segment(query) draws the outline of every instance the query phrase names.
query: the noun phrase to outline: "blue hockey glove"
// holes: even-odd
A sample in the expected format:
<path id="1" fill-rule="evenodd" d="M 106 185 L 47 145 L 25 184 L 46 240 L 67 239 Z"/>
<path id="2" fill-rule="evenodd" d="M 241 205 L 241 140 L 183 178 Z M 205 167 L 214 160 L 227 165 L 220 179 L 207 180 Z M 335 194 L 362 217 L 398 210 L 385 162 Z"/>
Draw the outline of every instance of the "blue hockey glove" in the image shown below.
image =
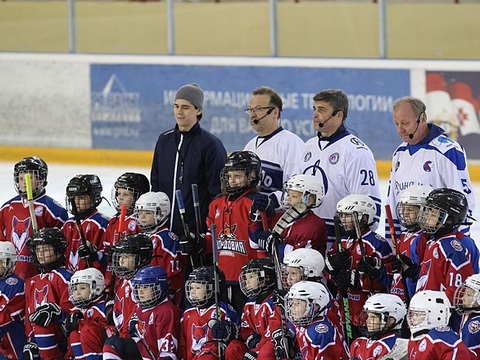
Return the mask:
<path id="1" fill-rule="evenodd" d="M 249 335 L 245 341 L 245 343 L 249 349 L 252 349 L 256 347 L 260 341 L 261 339 L 261 335 L 257 333 L 251 333 L 253 334 Z"/>
<path id="2" fill-rule="evenodd" d="M 45 327 L 49 325 L 53 321 L 58 321 L 60 318 L 62 312 L 60 308 L 57 304 L 53 303 L 48 303 L 40 306 L 33 313 L 29 315 L 29 321 L 36 324 L 36 325 Z"/>
<path id="3" fill-rule="evenodd" d="M 255 222 L 262 221 L 261 216 L 261 212 L 265 211 L 268 218 L 275 214 L 275 208 L 274 203 L 270 197 L 270 196 L 263 194 L 259 194 L 253 199 L 250 211 L 250 219 Z"/>
<path id="4" fill-rule="evenodd" d="M 259 247 L 265 250 L 271 255 L 273 254 L 273 248 L 277 246 L 280 242 L 277 236 L 274 234 L 268 231 L 261 231 L 257 233 L 257 243 Z"/>
<path id="5" fill-rule="evenodd" d="M 227 344 L 233 339 L 238 338 L 238 328 L 235 324 L 230 321 L 226 320 L 221 321 L 217 320 L 212 323 L 214 324 L 209 324 L 213 340 L 221 341 Z"/>

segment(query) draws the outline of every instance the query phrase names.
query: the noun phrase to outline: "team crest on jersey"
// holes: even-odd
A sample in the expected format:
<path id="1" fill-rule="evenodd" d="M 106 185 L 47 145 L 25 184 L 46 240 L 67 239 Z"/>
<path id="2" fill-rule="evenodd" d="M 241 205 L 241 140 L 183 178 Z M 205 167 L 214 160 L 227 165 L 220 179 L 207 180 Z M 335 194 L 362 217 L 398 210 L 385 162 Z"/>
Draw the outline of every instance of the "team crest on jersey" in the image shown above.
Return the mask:
<path id="1" fill-rule="evenodd" d="M 460 242 L 456 240 L 452 240 L 450 244 L 451 244 L 452 248 L 457 251 L 463 251 L 463 247 L 461 243 Z"/>
<path id="2" fill-rule="evenodd" d="M 17 251 L 17 255 L 21 253 L 25 245 L 28 238 L 31 219 L 27 218 L 21 221 L 15 215 L 12 220 L 12 230 L 11 239 Z"/>
<path id="3" fill-rule="evenodd" d="M 141 335 L 141 337 L 145 337 L 144 336 L 146 329 L 145 322 L 141 320 L 139 320 L 136 327 L 139 335 Z"/>
<path id="4" fill-rule="evenodd" d="M 86 317 L 89 318 L 93 317 L 94 313 L 94 309 L 88 309 L 86 313 Z"/>
<path id="5" fill-rule="evenodd" d="M 49 289 L 48 285 L 45 285 L 41 290 L 35 289 L 34 294 L 34 299 L 35 309 L 44 304 L 47 303 L 47 298 L 49 290 Z"/>
<path id="6" fill-rule="evenodd" d="M 435 327 L 436 330 L 440 332 L 446 332 L 450 330 L 450 327 L 446 325 L 441 325 L 443 326 L 439 326 Z"/>
<path id="7" fill-rule="evenodd" d="M 208 325 L 206 324 L 199 326 L 195 324 L 192 324 L 192 349 L 195 350 L 200 349 L 205 342 L 207 341 L 207 337 Z"/>
<path id="8" fill-rule="evenodd" d="M 306 153 L 304 157 L 304 162 L 308 162 L 311 158 L 312 157 L 312 153 L 310 151 Z"/>
<path id="9" fill-rule="evenodd" d="M 337 164 L 339 160 L 339 153 L 335 153 L 331 154 L 329 158 L 329 162 L 333 165 Z"/>
<path id="10" fill-rule="evenodd" d="M 319 333 L 327 333 L 328 331 L 328 327 L 324 324 L 319 324 L 315 326 L 315 331 Z"/>
<path id="11" fill-rule="evenodd" d="M 432 253 L 432 255 L 435 259 L 439 259 L 439 257 L 438 248 L 435 248 Z"/>
<path id="12" fill-rule="evenodd" d="M 423 165 L 423 170 L 426 172 L 432 172 L 433 170 L 433 162 L 431 161 L 426 161 Z"/>
<path id="13" fill-rule="evenodd" d="M 480 322 L 477 320 L 473 320 L 475 321 L 471 321 L 468 326 L 468 331 L 473 334 L 478 332 L 480 329 Z"/>
<path id="14" fill-rule="evenodd" d="M 17 278 L 10 276 L 12 277 L 8 277 L 5 281 L 7 285 L 12 285 L 12 286 L 17 284 L 18 282 Z"/>
<path id="15" fill-rule="evenodd" d="M 136 220 L 132 220 L 130 221 L 129 221 L 127 226 L 130 232 L 134 232 L 136 228 L 137 224 L 137 221 Z"/>
<path id="16" fill-rule="evenodd" d="M 375 358 L 379 356 L 381 354 L 382 350 L 382 346 L 380 345 L 378 345 L 373 351 L 373 355 Z"/>
<path id="17" fill-rule="evenodd" d="M 420 344 L 418 348 L 418 350 L 422 352 L 425 351 L 427 347 L 427 343 L 426 339 L 423 339 Z"/>

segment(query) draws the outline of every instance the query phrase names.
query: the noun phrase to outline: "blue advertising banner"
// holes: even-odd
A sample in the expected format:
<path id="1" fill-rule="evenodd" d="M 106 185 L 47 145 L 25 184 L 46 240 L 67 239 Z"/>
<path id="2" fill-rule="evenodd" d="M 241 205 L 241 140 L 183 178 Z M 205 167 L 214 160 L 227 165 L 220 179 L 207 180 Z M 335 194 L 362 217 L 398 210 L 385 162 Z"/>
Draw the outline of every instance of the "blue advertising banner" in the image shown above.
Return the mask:
<path id="1" fill-rule="evenodd" d="M 205 66 L 122 64 L 91 64 L 91 113 L 93 148 L 125 149 L 130 150 L 152 150 L 160 133 L 174 127 L 173 104 L 176 91 L 182 85 L 193 82 L 199 84 L 205 92 L 203 115 L 200 125 L 220 138 L 229 152 L 243 148 L 250 138 L 255 136 L 244 110 L 248 105 L 252 90 L 265 85 L 275 88 L 282 96 L 284 104 L 280 125 L 307 140 L 315 135 L 312 124 L 312 98 L 315 93 L 328 88 L 340 88 L 348 94 L 350 102 L 349 112 L 346 124 L 350 131 L 357 134 L 373 151 L 377 160 L 389 160 L 400 140 L 397 135 L 392 120 L 392 104 L 396 98 L 410 94 L 410 74 L 409 70 L 375 69 L 356 69 L 244 66 Z"/>

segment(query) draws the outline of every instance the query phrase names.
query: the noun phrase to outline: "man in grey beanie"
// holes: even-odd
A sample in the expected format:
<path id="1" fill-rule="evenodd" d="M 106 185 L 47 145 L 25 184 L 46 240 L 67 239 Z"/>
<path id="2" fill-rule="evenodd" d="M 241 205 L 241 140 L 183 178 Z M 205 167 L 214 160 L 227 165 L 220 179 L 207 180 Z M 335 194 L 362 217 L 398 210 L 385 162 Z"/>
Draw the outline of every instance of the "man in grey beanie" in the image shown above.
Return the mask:
<path id="1" fill-rule="evenodd" d="M 152 191 L 161 191 L 167 194 L 171 201 L 170 229 L 178 236 L 185 235 L 178 208 L 175 194 L 176 190 L 181 190 L 186 211 L 185 219 L 191 232 L 197 232 L 197 225 L 195 220 L 191 184 L 197 184 L 199 192 L 200 212 L 200 233 L 206 233 L 206 219 L 210 202 L 213 198 L 221 192 L 220 179 L 220 174 L 226 159 L 226 151 L 221 141 L 216 137 L 200 127 L 199 121 L 202 117 L 204 96 L 203 90 L 195 82 L 181 87 L 177 90 L 174 103 L 174 115 L 176 122 L 176 126 L 160 135 L 157 141 L 152 164 L 151 175 Z M 194 256 L 194 268 L 200 264 L 200 256 Z M 195 235 L 193 241 L 200 241 Z M 188 276 L 189 271 L 184 272 Z M 188 246 L 197 244 L 186 244 Z"/>

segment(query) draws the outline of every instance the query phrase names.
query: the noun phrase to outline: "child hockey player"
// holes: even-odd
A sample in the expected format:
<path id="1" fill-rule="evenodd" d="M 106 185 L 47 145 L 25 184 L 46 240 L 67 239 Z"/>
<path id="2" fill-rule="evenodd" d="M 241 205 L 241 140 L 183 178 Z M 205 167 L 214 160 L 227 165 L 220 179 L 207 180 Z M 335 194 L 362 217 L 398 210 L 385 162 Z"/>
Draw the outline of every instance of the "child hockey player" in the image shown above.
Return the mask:
<path id="1" fill-rule="evenodd" d="M 106 336 L 106 324 L 104 292 L 105 288 L 104 276 L 100 271 L 94 268 L 89 268 L 81 270 L 77 270 L 71 278 L 69 288 L 70 300 L 75 307 L 72 312 L 64 321 L 64 327 L 69 344 L 76 359 L 86 358 L 90 360 L 98 360 L 102 359 L 102 351 L 104 340 Z"/>
<path id="2" fill-rule="evenodd" d="M 324 220 L 318 217 L 311 209 L 319 207 L 323 203 L 324 191 L 323 186 L 319 179 L 313 175 L 295 175 L 287 181 L 284 187 L 283 200 L 284 205 L 287 209 L 298 203 L 304 203 L 308 210 L 296 219 L 283 230 L 280 239 L 269 231 L 261 231 L 256 234 L 256 240 L 259 246 L 271 254 L 273 253 L 273 246 L 277 246 L 277 253 L 281 262 L 285 254 L 299 248 L 312 248 L 319 251 L 323 255 L 325 254 L 327 241 L 327 228 Z M 261 194 L 254 201 L 251 207 L 252 215 L 260 211 L 266 211 L 269 207 L 269 196 Z M 282 214 L 277 214 L 268 220 L 271 229 L 274 226 Z"/>
<path id="3" fill-rule="evenodd" d="M 70 180 L 66 188 L 66 201 L 68 210 L 74 215 L 63 226 L 62 230 L 67 238 L 66 263 L 66 268 L 73 272 L 79 269 L 84 269 L 90 265 L 100 268 L 102 272 L 105 272 L 107 259 L 102 251 L 103 247 L 102 238 L 109 220 L 109 219 L 96 210 L 102 200 L 102 185 L 98 176 L 91 174 L 81 174 L 74 177 Z"/>
<path id="4" fill-rule="evenodd" d="M 40 358 L 44 360 L 54 360 L 63 358 L 67 349 L 66 339 L 62 331 L 61 322 L 73 307 L 68 298 L 68 285 L 72 274 L 64 267 L 65 261 L 66 237 L 59 228 L 45 228 L 34 234 L 29 243 L 34 262 L 41 273 L 34 276 L 26 283 L 25 295 L 26 307 L 26 331 L 28 343 L 24 346 L 23 358 L 31 360 Z"/>
<path id="5" fill-rule="evenodd" d="M 136 203 L 135 208 L 136 215 L 140 227 L 145 234 L 149 235 L 153 245 L 153 256 L 151 265 L 158 265 L 167 270 L 169 283 L 169 296 L 178 306 L 183 295 L 185 261 L 184 256 L 177 252 L 178 248 L 178 237 L 167 228 L 170 212 L 170 201 L 167 195 L 162 192 L 147 192 L 139 197 Z"/>
<path id="6" fill-rule="evenodd" d="M 201 267 L 193 270 L 188 277 L 185 286 L 186 298 L 192 306 L 185 309 L 181 320 L 180 357 L 186 360 L 215 360 L 222 357 L 227 360 L 241 360 L 247 349 L 244 343 L 239 340 L 239 330 L 240 318 L 233 308 L 222 301 L 225 290 L 225 277 L 222 271 L 218 269 L 218 282 L 220 289 L 215 289 L 215 275 L 213 267 Z M 219 303 L 215 302 L 215 294 L 216 290 Z M 222 354 L 219 354 L 219 345 L 221 349 Z"/>
<path id="7" fill-rule="evenodd" d="M 345 360 L 349 359 L 349 354 L 347 346 L 337 328 L 326 316 L 327 311 L 330 306 L 332 299 L 331 295 L 323 284 L 317 282 L 307 281 L 300 281 L 292 286 L 286 296 L 286 308 L 288 320 L 295 326 L 296 342 L 296 349 L 300 354 L 302 359 L 307 359 L 311 360 L 319 358 Z"/>
<path id="8" fill-rule="evenodd" d="M 261 162 L 257 155 L 249 151 L 234 151 L 227 159 L 221 174 L 221 182 L 224 193 L 216 197 L 210 204 L 207 220 L 207 224 L 210 229 L 213 223 L 217 224 L 218 232 L 217 236 L 218 248 L 218 266 L 225 274 L 230 303 L 239 314 L 247 299 L 240 289 L 238 281 L 242 266 L 252 259 L 267 256 L 266 252 L 258 248 L 257 244 L 250 241 L 249 229 L 258 225 L 250 220 L 250 210 L 253 200 L 258 194 L 257 186 L 260 179 Z M 209 233 L 205 237 L 198 234 L 192 234 L 188 237 L 180 235 L 180 249 L 183 254 L 206 254 L 212 252 L 212 237 Z"/>
<path id="9" fill-rule="evenodd" d="M 480 287 L 480 274 L 473 274 L 467 278 L 459 288 L 455 291 L 453 305 L 458 313 L 462 314 L 460 329 L 459 333 L 460 337 L 470 350 L 476 354 L 477 358 L 480 358 Z"/>
<path id="10" fill-rule="evenodd" d="M 376 204 L 368 195 L 352 194 L 339 201 L 337 205 L 337 212 L 343 232 L 349 237 L 343 237 L 338 245 L 341 249 L 334 247 L 330 250 L 325 262 L 327 272 L 333 276 L 340 293 L 347 295 L 349 311 L 352 329 L 352 340 L 359 336 L 359 316 L 364 303 L 371 293 L 385 292 L 390 285 L 391 276 L 387 274 L 384 264 L 392 254 L 392 249 L 384 238 L 370 229 L 374 221 L 376 210 Z"/>
<path id="11" fill-rule="evenodd" d="M 26 341 L 24 320 L 25 310 L 25 285 L 18 275 L 12 273 L 15 266 L 16 258 L 16 252 L 12 243 L 3 240 L 0 244 L 0 319 L 0 354 L 9 359 L 21 359 L 24 345 Z"/>
<path id="12" fill-rule="evenodd" d="M 15 189 L 18 195 L 5 203 L 0 210 L 0 236 L 9 241 L 15 246 L 18 256 L 17 262 L 14 272 L 19 275 L 22 280 L 26 281 L 32 276 L 38 273 L 37 267 L 33 264 L 29 247 L 26 244 L 28 239 L 32 236 L 34 231 L 32 221 L 27 203 L 27 194 L 25 178 L 25 174 L 30 174 L 36 224 L 39 229 L 46 228 L 61 227 L 68 218 L 67 210 L 53 199 L 46 194 L 46 190 L 48 171 L 48 166 L 40 157 L 33 156 L 24 158 L 15 164 L 13 173 Z"/>
<path id="13" fill-rule="evenodd" d="M 411 334 L 408 344 L 408 358 L 418 360 L 463 359 L 461 360 L 475 359 L 474 355 L 460 339 L 458 334 L 447 325 L 449 321 L 451 304 L 445 292 L 441 291 L 426 290 L 417 292 L 411 299 L 407 317 L 408 324 L 410 328 Z"/>
<path id="14" fill-rule="evenodd" d="M 132 299 L 132 290 L 130 281 L 138 270 L 143 267 L 150 264 L 152 257 L 153 247 L 150 238 L 145 234 L 130 234 L 121 238 L 119 242 L 112 248 L 112 265 L 113 271 L 117 277 L 114 289 L 113 319 L 118 332 L 121 337 L 128 337 L 129 332 L 128 325 L 128 321 L 134 312 L 136 305 Z"/>
<path id="15" fill-rule="evenodd" d="M 375 294 L 368 298 L 363 306 L 360 332 L 364 335 L 354 340 L 350 347 L 350 354 L 353 359 L 367 359 L 371 360 L 384 359 L 386 355 L 392 355 L 392 350 L 396 345 L 396 350 L 403 356 L 391 357 L 396 359 L 405 357 L 407 353 L 407 340 L 399 338 L 398 333 L 402 326 L 407 310 L 401 298 L 396 295 L 388 294 Z"/>
<path id="16" fill-rule="evenodd" d="M 160 266 L 148 266 L 139 270 L 131 280 L 134 300 L 139 304 L 128 323 L 130 338 L 124 338 L 113 336 L 107 339 L 104 346 L 103 359 L 111 359 L 140 360 L 144 359 L 155 360 L 178 360 L 178 343 L 180 332 L 179 324 L 180 322 L 181 310 L 168 299 L 168 282 L 166 270 Z"/>
<path id="17" fill-rule="evenodd" d="M 322 275 L 325 266 L 324 257 L 317 250 L 304 248 L 300 248 L 292 251 L 284 256 L 283 261 L 284 267 L 282 271 L 282 282 L 284 287 L 288 289 L 296 283 L 303 280 L 306 280 L 318 282 L 325 281 Z"/>

